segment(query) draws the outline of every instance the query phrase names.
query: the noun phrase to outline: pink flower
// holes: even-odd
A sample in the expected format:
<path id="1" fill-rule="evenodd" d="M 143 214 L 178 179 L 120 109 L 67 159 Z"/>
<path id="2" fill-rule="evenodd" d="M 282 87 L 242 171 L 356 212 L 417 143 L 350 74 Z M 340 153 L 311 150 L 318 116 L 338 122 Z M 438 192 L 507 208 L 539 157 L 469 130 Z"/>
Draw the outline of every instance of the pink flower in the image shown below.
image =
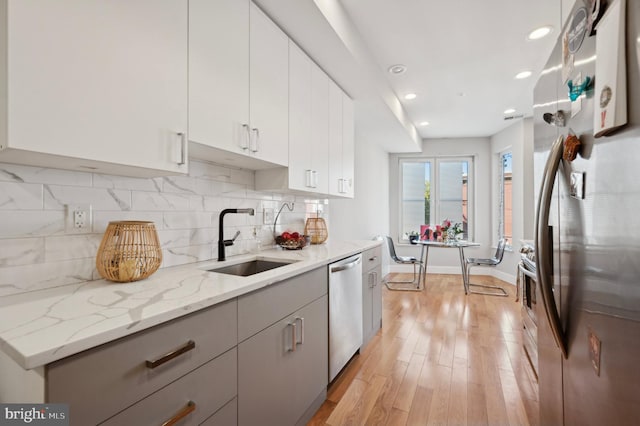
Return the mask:
<path id="1" fill-rule="evenodd" d="M 448 229 L 451 225 L 451 221 L 447 219 L 447 220 L 444 221 L 442 226 L 443 228 L 447 228 Z"/>

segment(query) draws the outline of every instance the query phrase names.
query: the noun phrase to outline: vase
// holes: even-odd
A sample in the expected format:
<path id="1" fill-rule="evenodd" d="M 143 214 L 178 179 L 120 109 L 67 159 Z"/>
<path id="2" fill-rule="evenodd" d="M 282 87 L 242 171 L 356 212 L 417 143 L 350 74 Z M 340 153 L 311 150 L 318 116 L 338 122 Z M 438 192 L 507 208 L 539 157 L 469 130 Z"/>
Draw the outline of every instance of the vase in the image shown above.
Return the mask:
<path id="1" fill-rule="evenodd" d="M 445 231 L 443 231 L 443 242 L 447 243 L 454 242 L 456 237 L 455 232 L 453 229 L 450 228 Z"/>

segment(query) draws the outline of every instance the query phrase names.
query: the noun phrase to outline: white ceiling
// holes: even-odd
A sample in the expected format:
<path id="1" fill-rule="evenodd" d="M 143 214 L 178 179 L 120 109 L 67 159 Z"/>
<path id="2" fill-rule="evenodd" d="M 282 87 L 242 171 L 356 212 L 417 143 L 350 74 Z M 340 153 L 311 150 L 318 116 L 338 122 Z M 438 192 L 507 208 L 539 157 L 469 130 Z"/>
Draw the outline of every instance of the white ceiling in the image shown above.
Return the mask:
<path id="1" fill-rule="evenodd" d="M 515 108 L 517 114 L 531 115 L 533 88 L 560 31 L 561 7 L 567 0 L 326 0 L 255 0 L 258 4 L 354 98 L 356 105 L 356 124 L 358 131 L 390 152 L 420 151 L 420 138 L 441 138 L 490 136 L 512 124 L 513 120 L 504 121 L 504 109 Z M 528 40 L 527 35 L 533 28 L 551 24 L 555 30 L 546 38 L 535 41 Z M 408 69 L 403 75 L 393 75 L 387 72 L 390 65 L 405 64 Z M 534 73 L 528 79 L 516 80 L 514 76 L 525 69 Z M 410 92 L 418 94 L 415 100 L 404 100 L 404 95 Z M 417 124 L 426 120 L 431 124 L 423 128 Z"/>

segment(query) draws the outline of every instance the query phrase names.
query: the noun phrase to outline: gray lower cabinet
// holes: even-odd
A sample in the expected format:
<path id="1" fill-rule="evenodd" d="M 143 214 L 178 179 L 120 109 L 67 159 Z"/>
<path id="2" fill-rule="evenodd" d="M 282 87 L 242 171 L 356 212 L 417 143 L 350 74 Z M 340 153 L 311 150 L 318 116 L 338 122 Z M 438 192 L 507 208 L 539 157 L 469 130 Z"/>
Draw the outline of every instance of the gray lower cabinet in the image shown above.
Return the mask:
<path id="1" fill-rule="evenodd" d="M 224 354 L 200 367 L 111 418 L 102 424 L 106 426 L 157 425 L 178 423 L 182 426 L 199 425 L 204 422 L 214 422 L 217 408 L 222 412 L 218 423 L 227 425 L 236 424 L 235 413 L 224 409 L 226 404 L 230 402 L 235 398 L 237 391 L 237 349 L 233 348 Z M 221 423 L 223 417 L 226 423 Z"/>
<path id="2" fill-rule="evenodd" d="M 328 373 L 328 305 L 326 268 L 322 268 L 292 279 L 297 281 L 296 286 L 317 287 L 320 278 L 324 289 L 323 295 L 285 316 L 242 342 L 238 346 L 238 424 L 270 426 L 305 424 L 325 398 Z M 291 302 L 288 297 L 282 303 L 272 300 L 273 306 L 263 305 L 267 310 L 278 311 Z M 260 297 L 271 291 L 279 291 L 277 286 L 254 294 Z M 239 312 L 243 312 L 243 298 L 239 298 Z M 268 293 L 264 300 L 270 299 Z"/>
<path id="3" fill-rule="evenodd" d="M 199 393 L 188 393 L 194 400 L 211 398 L 211 394 L 204 397 L 204 393 L 218 392 L 217 387 L 224 387 L 224 391 L 234 390 L 233 395 L 225 396 L 218 406 L 205 407 L 208 403 L 200 403 L 198 410 L 207 412 L 205 418 L 212 414 L 234 396 L 236 385 L 235 370 L 236 362 L 224 364 L 224 370 L 233 368 L 233 376 L 220 383 L 215 374 L 207 372 L 229 357 L 229 351 L 237 346 L 237 300 L 232 300 L 197 312 L 46 365 L 46 402 L 69 404 L 71 425 L 90 425 L 100 423 L 157 392 L 161 392 L 162 397 L 170 411 L 184 407 L 189 400 L 182 391 L 171 393 L 172 386 L 181 381 L 188 383 L 204 373 L 210 374 L 208 382 L 199 383 Z M 125 422 L 119 424 L 150 424 Z M 176 354 L 175 358 L 168 354 Z"/>
<path id="4" fill-rule="evenodd" d="M 243 425 L 275 426 L 305 424 L 325 400 L 328 374 L 328 273 L 326 267 L 321 267 L 209 308 L 204 309 L 52 363 L 45 367 L 46 402 L 70 404 L 70 425 L 134 425 L 169 424 L 214 426 Z"/>
<path id="5" fill-rule="evenodd" d="M 382 275 L 381 266 L 381 245 L 364 252 L 362 257 L 363 261 L 363 277 L 362 281 L 363 289 L 362 293 L 363 301 L 363 343 L 362 348 L 366 345 L 382 326 L 382 304 L 381 279 Z"/>

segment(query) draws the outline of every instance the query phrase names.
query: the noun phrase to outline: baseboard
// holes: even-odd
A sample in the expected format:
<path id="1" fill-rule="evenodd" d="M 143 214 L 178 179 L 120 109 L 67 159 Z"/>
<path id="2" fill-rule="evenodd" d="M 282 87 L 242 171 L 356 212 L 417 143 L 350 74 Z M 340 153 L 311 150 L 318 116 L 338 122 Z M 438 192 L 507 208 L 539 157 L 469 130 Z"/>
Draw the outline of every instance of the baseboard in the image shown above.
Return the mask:
<path id="1" fill-rule="evenodd" d="M 480 268 L 476 270 L 472 269 L 472 275 L 480 275 L 491 276 L 506 282 L 515 286 L 516 280 L 516 276 L 504 272 L 493 268 Z M 458 275 L 462 274 L 461 267 L 449 266 L 430 266 L 426 269 L 428 273 Z M 413 267 L 409 265 L 391 265 L 389 269 L 389 273 L 413 273 Z"/>

